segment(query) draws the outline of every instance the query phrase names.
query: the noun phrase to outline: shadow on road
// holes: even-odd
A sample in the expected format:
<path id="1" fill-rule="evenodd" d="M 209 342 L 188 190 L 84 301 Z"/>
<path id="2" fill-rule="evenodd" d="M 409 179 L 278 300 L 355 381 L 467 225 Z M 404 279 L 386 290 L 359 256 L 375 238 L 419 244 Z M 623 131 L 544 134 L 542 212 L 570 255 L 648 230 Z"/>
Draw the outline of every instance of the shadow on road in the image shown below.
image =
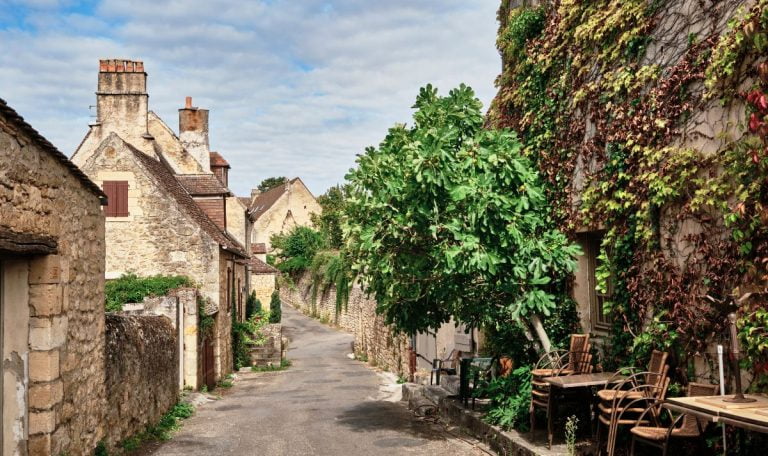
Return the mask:
<path id="1" fill-rule="evenodd" d="M 430 440 L 445 440 L 447 436 L 431 423 L 417 420 L 399 403 L 376 401 L 368 401 L 359 404 L 337 416 L 338 422 L 356 432 L 370 432 L 388 430 L 409 434 L 418 438 Z"/>

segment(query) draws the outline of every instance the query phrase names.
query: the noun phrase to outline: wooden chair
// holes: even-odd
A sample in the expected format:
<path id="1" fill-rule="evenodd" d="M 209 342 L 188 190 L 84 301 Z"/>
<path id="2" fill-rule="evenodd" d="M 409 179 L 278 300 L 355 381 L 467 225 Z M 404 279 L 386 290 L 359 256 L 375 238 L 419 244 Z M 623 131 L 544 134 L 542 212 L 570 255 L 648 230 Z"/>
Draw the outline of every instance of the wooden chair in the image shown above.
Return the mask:
<path id="1" fill-rule="evenodd" d="M 649 424 L 651 419 L 657 426 L 659 422 L 659 413 L 658 409 L 665 398 L 669 382 L 667 375 L 668 366 L 664 365 L 661 372 L 640 372 L 631 375 L 611 389 L 601 391 L 612 391 L 612 394 L 604 394 L 603 397 L 611 397 L 607 400 L 602 397 L 598 406 L 597 439 L 598 454 L 602 454 L 602 427 L 608 428 L 607 451 L 609 456 L 613 456 L 615 452 L 615 444 L 619 426 Z M 642 383 L 648 379 L 652 379 L 652 383 Z"/>
<path id="2" fill-rule="evenodd" d="M 634 386 L 641 384 L 658 384 L 663 380 L 662 373 L 666 376 L 668 353 L 654 350 L 651 356 L 648 367 L 642 378 L 637 379 L 642 381 L 633 385 Z M 597 395 L 600 401 L 607 402 L 612 400 L 616 394 L 626 394 L 626 392 L 622 392 L 614 387 L 598 391 Z M 629 367 L 623 368 L 616 372 L 615 377 L 626 373 L 636 374 L 637 369 Z"/>
<path id="3" fill-rule="evenodd" d="M 698 418 L 692 415 L 682 414 L 675 418 L 670 411 L 666 409 L 672 421 L 670 427 L 657 427 L 644 425 L 645 417 L 657 404 L 652 404 L 640 416 L 635 425 L 630 431 L 632 435 L 632 441 L 630 451 L 630 456 L 634 456 L 637 441 L 661 449 L 663 456 L 667 455 L 671 438 L 696 440 L 700 444 L 700 439 L 708 423 L 707 419 Z M 702 396 L 712 396 L 717 394 L 718 385 L 695 383 L 689 383 L 687 390 L 687 397 Z"/>

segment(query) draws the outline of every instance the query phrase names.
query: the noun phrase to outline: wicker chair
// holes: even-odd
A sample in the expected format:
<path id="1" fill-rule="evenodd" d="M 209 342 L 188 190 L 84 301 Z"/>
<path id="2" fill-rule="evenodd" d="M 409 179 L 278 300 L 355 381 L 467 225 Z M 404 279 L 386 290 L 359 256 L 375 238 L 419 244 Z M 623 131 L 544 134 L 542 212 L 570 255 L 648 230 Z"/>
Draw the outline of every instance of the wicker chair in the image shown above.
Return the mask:
<path id="1" fill-rule="evenodd" d="M 669 382 L 667 375 L 668 366 L 665 365 L 660 373 L 646 372 L 641 372 L 631 375 L 611 389 L 613 394 L 603 396 L 611 398 L 607 400 L 601 400 L 598 406 L 597 437 L 598 454 L 602 454 L 602 428 L 606 427 L 608 431 L 607 446 L 607 455 L 613 456 L 615 452 L 615 444 L 619 426 L 636 426 L 640 424 L 650 424 L 650 419 L 658 426 L 659 413 L 658 409 L 665 398 Z M 649 378 L 654 379 L 653 383 L 642 383 Z"/>
<path id="2" fill-rule="evenodd" d="M 535 414 L 537 409 L 543 409 L 548 417 L 551 412 L 550 407 L 550 385 L 543 380 L 547 377 L 566 375 L 572 375 L 591 372 L 593 367 L 591 363 L 593 355 L 589 353 L 591 346 L 588 342 L 589 335 L 573 334 L 571 338 L 571 350 L 555 350 L 547 353 L 542 356 L 532 370 L 532 382 L 531 403 L 529 408 L 531 431 L 532 436 L 535 431 Z M 552 429 L 548 429 L 548 447 L 551 448 L 553 437 Z"/>
<path id="3" fill-rule="evenodd" d="M 630 456 L 634 456 L 637 441 L 661 449 L 663 456 L 667 456 L 670 438 L 694 440 L 701 444 L 700 438 L 708 424 L 708 420 L 685 414 L 681 414 L 675 418 L 669 410 L 665 409 L 672 419 L 672 424 L 668 427 L 659 427 L 643 425 L 645 421 L 645 415 L 651 411 L 657 404 L 653 404 L 640 415 L 635 426 L 631 429 L 632 439 Z M 717 395 L 718 385 L 695 383 L 689 383 L 687 390 L 687 397 Z"/>
<path id="4" fill-rule="evenodd" d="M 654 350 L 651 356 L 648 367 L 642 378 L 638 378 L 641 382 L 632 384 L 637 387 L 640 384 L 658 384 L 662 382 L 663 378 L 666 374 L 668 353 Z M 623 395 L 627 393 L 613 387 L 598 391 L 597 395 L 600 401 L 607 402 L 613 400 L 616 394 Z M 614 375 L 618 376 L 628 372 L 632 374 L 636 374 L 636 369 L 632 368 L 622 368 Z"/>

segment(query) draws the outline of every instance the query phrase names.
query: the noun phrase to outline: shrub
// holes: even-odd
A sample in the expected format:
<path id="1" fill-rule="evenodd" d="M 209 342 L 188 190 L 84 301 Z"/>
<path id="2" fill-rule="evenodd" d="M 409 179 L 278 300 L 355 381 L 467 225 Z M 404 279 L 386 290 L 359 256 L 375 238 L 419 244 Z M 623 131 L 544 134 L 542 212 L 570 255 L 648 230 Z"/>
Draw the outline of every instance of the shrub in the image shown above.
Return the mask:
<path id="1" fill-rule="evenodd" d="M 279 296 L 279 292 L 277 290 L 272 293 L 270 304 L 270 308 L 269 323 L 280 323 L 282 314 L 281 305 L 281 301 Z"/>
<path id="2" fill-rule="evenodd" d="M 246 304 L 246 318 L 249 319 L 256 314 L 262 312 L 262 305 L 260 301 L 256 296 L 255 292 L 251 292 L 247 299 Z"/>
<path id="3" fill-rule="evenodd" d="M 115 280 L 108 281 L 105 285 L 105 309 L 108 311 L 121 311 L 125 303 L 140 303 L 145 297 L 152 296 L 160 296 L 164 295 L 169 291 L 176 288 L 194 286 L 192 280 L 185 276 L 163 276 L 159 275 L 147 277 L 139 277 L 134 274 L 126 274 Z"/>
<path id="4" fill-rule="evenodd" d="M 285 234 L 272 235 L 271 241 L 272 247 L 278 250 L 276 267 L 283 272 L 291 274 L 299 273 L 307 269 L 310 265 L 315 254 L 325 246 L 325 240 L 323 234 L 311 228 L 303 226 L 299 226 Z"/>
<path id="5" fill-rule="evenodd" d="M 489 411 L 485 418 L 489 422 L 505 429 L 515 428 L 522 431 L 527 430 L 528 424 L 530 400 L 531 396 L 531 376 L 530 367 L 524 366 L 513 371 L 506 377 L 497 377 L 477 390 L 477 395 L 489 398 L 491 402 Z"/>

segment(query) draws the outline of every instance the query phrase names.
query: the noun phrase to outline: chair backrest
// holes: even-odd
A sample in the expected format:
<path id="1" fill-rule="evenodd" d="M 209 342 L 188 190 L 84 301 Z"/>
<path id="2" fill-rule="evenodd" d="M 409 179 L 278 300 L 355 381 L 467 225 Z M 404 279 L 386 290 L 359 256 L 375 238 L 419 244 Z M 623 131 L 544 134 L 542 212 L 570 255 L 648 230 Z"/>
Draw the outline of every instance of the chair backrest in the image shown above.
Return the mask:
<path id="1" fill-rule="evenodd" d="M 587 372 L 589 363 L 587 360 L 589 356 L 591 345 L 589 342 L 590 336 L 589 334 L 571 334 L 568 361 L 568 369 L 572 370 L 575 373 L 582 373 Z"/>
<path id="2" fill-rule="evenodd" d="M 692 382 L 688 384 L 687 391 L 687 397 L 704 396 L 711 396 L 716 395 L 719 387 L 718 385 Z M 694 415 L 686 414 L 683 419 L 681 428 L 686 429 L 691 432 L 698 434 L 705 428 L 709 421 L 707 418 L 698 418 Z"/>
<path id="3" fill-rule="evenodd" d="M 668 368 L 666 362 L 668 357 L 668 353 L 655 350 L 652 353 L 649 363 L 645 380 L 645 384 L 661 385 L 664 381 Z"/>

